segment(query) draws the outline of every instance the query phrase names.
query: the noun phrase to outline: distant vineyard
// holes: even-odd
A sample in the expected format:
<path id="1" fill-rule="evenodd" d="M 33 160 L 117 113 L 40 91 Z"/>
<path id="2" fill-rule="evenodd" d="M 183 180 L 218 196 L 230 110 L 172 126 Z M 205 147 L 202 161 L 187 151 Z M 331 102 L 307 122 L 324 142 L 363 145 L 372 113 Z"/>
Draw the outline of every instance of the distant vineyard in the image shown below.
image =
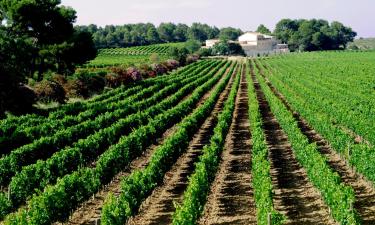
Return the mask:
<path id="1" fill-rule="evenodd" d="M 160 44 L 145 46 L 141 46 L 125 48 L 101 49 L 97 57 L 89 63 L 83 67 L 101 67 L 123 65 L 123 66 L 138 65 L 143 64 L 150 63 L 150 57 L 153 53 L 157 54 L 160 60 L 165 60 L 169 59 L 168 52 L 171 47 L 177 47 L 183 45 L 183 43 L 170 43 L 166 44 Z"/>
<path id="2" fill-rule="evenodd" d="M 146 46 L 140 46 L 124 48 L 117 48 L 101 49 L 99 52 L 100 55 L 132 55 L 130 56 L 139 55 L 149 55 L 155 53 L 161 55 L 169 54 L 168 53 L 169 49 L 172 47 L 178 47 L 182 45 L 184 43 L 170 43 L 166 44 L 158 44 Z"/>
<path id="3" fill-rule="evenodd" d="M 357 225 L 362 224 L 375 224 L 375 99 L 375 52 L 316 52 L 293 54 L 254 59 L 243 58 L 202 60 L 165 75 L 149 79 L 111 90 L 90 100 L 66 105 L 52 111 L 47 115 L 10 116 L 0 122 L 0 221 L 6 225 L 27 224 L 102 224 L 106 225 L 129 224 L 258 224 L 262 225 L 299 224 Z"/>

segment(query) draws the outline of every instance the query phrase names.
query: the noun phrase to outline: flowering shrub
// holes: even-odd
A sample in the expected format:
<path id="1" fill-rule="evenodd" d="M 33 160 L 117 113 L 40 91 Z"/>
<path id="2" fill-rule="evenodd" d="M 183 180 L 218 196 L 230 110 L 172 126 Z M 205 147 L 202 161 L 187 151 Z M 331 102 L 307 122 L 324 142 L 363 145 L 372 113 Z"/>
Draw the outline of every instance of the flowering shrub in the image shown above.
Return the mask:
<path id="1" fill-rule="evenodd" d="M 66 93 L 62 85 L 58 83 L 53 81 L 43 80 L 43 81 L 36 83 L 34 87 L 34 90 L 38 100 L 42 102 L 46 102 L 55 101 L 61 103 L 65 103 L 66 97 Z"/>

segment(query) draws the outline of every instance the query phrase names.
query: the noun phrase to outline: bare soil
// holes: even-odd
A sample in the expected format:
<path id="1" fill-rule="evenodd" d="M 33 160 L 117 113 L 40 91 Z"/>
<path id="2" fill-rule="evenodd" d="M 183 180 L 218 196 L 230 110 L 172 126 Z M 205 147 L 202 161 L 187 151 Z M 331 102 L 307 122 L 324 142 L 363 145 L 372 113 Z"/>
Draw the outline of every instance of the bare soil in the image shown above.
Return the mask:
<path id="1" fill-rule="evenodd" d="M 103 204 L 105 200 L 109 193 L 113 193 L 118 196 L 120 193 L 120 189 L 121 181 L 124 177 L 129 175 L 132 171 L 145 168 L 148 164 L 150 159 L 157 147 L 163 143 L 166 138 L 172 134 L 176 130 L 177 126 L 175 125 L 163 133 L 162 137 L 158 139 L 157 143 L 149 147 L 145 150 L 144 154 L 133 161 L 128 168 L 116 175 L 110 183 L 106 185 L 97 193 L 90 199 L 82 204 L 77 210 L 75 210 L 69 219 L 65 224 L 70 225 L 76 224 L 95 225 L 100 225 L 101 212 Z M 216 85 L 202 97 L 195 107 L 197 107 L 205 102 L 209 97 L 212 91 L 213 91 L 220 81 Z M 225 74 L 228 74 L 229 69 L 228 68 Z M 62 223 L 55 223 L 56 225 Z M 221 79 L 224 79 L 224 75 Z M 191 94 L 187 95 L 190 96 Z"/>
<path id="2" fill-rule="evenodd" d="M 183 194 L 187 187 L 188 183 L 188 177 L 194 172 L 195 164 L 202 153 L 203 147 L 208 144 L 213 133 L 213 129 L 217 123 L 217 115 L 223 109 L 223 104 L 227 98 L 233 82 L 233 75 L 226 88 L 220 96 L 216 104 L 214 109 L 202 125 L 189 144 L 189 146 L 186 151 L 166 174 L 162 185 L 155 189 L 151 195 L 145 200 L 140 208 L 138 215 L 130 219 L 127 224 L 136 225 L 140 224 L 144 225 L 149 224 L 170 224 L 172 221 L 172 216 L 175 211 L 174 203 L 181 203 L 183 198 Z"/>
<path id="3" fill-rule="evenodd" d="M 346 160 L 334 151 L 326 140 L 310 126 L 306 120 L 300 116 L 297 112 L 293 111 L 290 105 L 287 101 L 285 97 L 273 87 L 271 83 L 267 79 L 267 84 L 272 90 L 275 95 L 282 101 L 289 111 L 293 113 L 294 118 L 298 121 L 298 125 L 304 135 L 309 139 L 310 143 L 316 143 L 320 152 L 328 158 L 327 162 L 332 169 L 339 174 L 343 183 L 346 185 L 351 186 L 355 192 L 356 200 L 353 207 L 356 209 L 363 221 L 362 222 L 363 225 L 371 225 L 375 224 L 375 190 L 373 186 L 369 181 L 365 180 L 363 176 L 357 173 L 348 164 Z M 358 139 L 358 142 L 362 143 L 364 139 Z"/>
<path id="4" fill-rule="evenodd" d="M 251 185 L 252 181 L 251 172 L 251 139 L 248 110 L 248 99 L 246 75 L 243 71 L 239 90 L 236 101 L 236 106 L 231 126 L 221 158 L 222 159 L 215 180 L 211 186 L 211 190 L 202 217 L 198 224 L 256 224 L 256 210 L 253 198 L 253 191 Z"/>
<path id="5" fill-rule="evenodd" d="M 323 202 L 319 193 L 308 180 L 306 172 L 296 159 L 292 150 L 287 136 L 271 111 L 263 93 L 252 71 L 252 76 L 255 86 L 258 100 L 260 104 L 260 109 L 264 125 L 264 129 L 269 150 L 269 159 L 271 163 L 271 172 L 274 194 L 274 205 L 275 209 L 287 216 L 286 224 L 301 225 L 299 224 L 310 225 L 320 225 L 335 224 L 329 213 L 329 209 Z"/>

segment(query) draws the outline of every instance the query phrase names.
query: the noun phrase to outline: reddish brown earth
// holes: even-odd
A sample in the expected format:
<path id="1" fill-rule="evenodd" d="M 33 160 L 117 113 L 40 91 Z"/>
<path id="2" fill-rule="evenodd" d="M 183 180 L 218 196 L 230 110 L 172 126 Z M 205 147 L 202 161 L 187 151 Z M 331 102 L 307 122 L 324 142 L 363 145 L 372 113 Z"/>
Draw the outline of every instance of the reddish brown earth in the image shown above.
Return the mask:
<path id="1" fill-rule="evenodd" d="M 221 158 L 221 162 L 215 180 L 211 186 L 211 190 L 201 219 L 198 224 L 256 224 L 256 210 L 253 198 L 253 191 L 251 185 L 252 180 L 251 173 L 251 139 L 248 110 L 248 99 L 246 75 L 243 71 L 239 90 L 236 101 L 236 106 L 232 123 Z"/>

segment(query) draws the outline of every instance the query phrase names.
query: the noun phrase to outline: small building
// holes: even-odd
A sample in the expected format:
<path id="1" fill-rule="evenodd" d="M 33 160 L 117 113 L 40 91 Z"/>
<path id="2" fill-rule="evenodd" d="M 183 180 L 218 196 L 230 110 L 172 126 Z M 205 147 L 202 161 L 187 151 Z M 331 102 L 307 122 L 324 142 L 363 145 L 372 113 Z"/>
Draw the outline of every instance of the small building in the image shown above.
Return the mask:
<path id="1" fill-rule="evenodd" d="M 260 56 L 272 54 L 283 53 L 289 52 L 288 45 L 286 44 L 280 44 L 278 40 L 274 37 L 269 35 L 262 34 L 257 32 L 246 32 L 238 38 L 238 43 L 240 44 L 244 51 L 247 56 Z"/>
<path id="2" fill-rule="evenodd" d="M 218 39 L 208 39 L 210 40 L 206 40 L 206 46 L 204 47 L 208 48 L 211 48 L 216 44 L 220 42 L 220 40 Z"/>

